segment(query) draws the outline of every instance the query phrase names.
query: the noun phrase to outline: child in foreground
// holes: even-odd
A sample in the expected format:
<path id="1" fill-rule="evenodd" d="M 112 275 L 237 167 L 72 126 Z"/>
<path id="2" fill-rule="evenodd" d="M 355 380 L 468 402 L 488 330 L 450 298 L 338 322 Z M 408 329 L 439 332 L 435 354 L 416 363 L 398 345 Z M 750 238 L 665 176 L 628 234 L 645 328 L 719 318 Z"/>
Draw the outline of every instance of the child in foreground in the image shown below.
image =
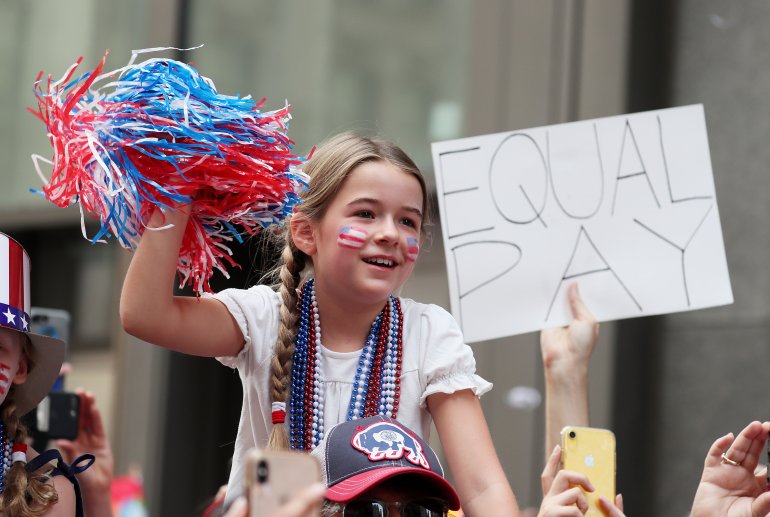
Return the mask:
<path id="1" fill-rule="evenodd" d="M 277 290 L 260 284 L 247 290 L 231 289 L 198 299 L 172 296 L 179 247 L 191 210 L 188 206 L 152 215 L 148 228 L 174 223 L 169 231 L 145 231 L 127 273 L 121 297 L 121 317 L 125 330 L 141 339 L 183 353 L 217 358 L 224 364 L 238 369 L 244 387 L 243 404 L 228 492 L 228 503 L 241 491 L 244 453 L 253 446 L 312 450 L 321 440 L 325 430 L 342 421 L 379 414 L 397 419 L 427 440 L 434 421 L 466 514 L 518 516 L 517 503 L 497 457 L 479 399 L 492 386 L 475 373 L 475 360 L 454 319 L 442 308 L 395 296 L 413 271 L 428 220 L 427 190 L 421 173 L 412 160 L 394 144 L 345 133 L 321 145 L 304 167 L 310 184 L 294 214 L 285 221 L 283 254 L 277 270 L 280 281 Z"/>
<path id="2" fill-rule="evenodd" d="M 27 430 L 20 418 L 35 408 L 48 393 L 58 376 L 64 357 L 64 344 L 61 340 L 31 333 L 29 329 L 30 320 L 29 257 L 21 245 L 7 235 L 0 233 L 0 514 L 14 517 L 61 516 L 82 516 L 82 507 L 74 474 L 68 481 L 62 473 L 72 473 L 68 466 L 62 470 L 50 466 L 46 460 L 60 457 L 55 450 L 47 451 L 41 456 L 27 445 Z"/>
<path id="3" fill-rule="evenodd" d="M 223 363 L 237 368 L 244 384 L 244 401 L 227 499 L 240 492 L 244 452 L 253 446 L 313 449 L 327 428 L 339 422 L 373 414 L 394 416 L 426 438 L 434 419 L 465 505 L 494 508 L 502 515 L 517 515 L 516 503 L 493 448 L 478 398 L 491 386 L 475 374 L 475 361 L 452 317 L 437 306 L 421 304 L 394 296 L 413 271 L 427 211 L 426 189 L 420 171 L 400 149 L 389 143 L 344 133 L 319 147 L 304 169 L 311 179 L 302 203 L 285 225 L 285 239 L 278 292 L 261 284 L 245 291 L 234 289 L 199 299 L 171 296 L 180 241 L 190 212 L 185 206 L 166 215 L 166 222 L 175 223 L 171 231 L 145 232 L 127 274 L 121 300 L 121 316 L 126 330 L 142 339 L 184 353 L 219 357 Z M 164 215 L 157 212 L 148 226 L 160 226 Z"/>

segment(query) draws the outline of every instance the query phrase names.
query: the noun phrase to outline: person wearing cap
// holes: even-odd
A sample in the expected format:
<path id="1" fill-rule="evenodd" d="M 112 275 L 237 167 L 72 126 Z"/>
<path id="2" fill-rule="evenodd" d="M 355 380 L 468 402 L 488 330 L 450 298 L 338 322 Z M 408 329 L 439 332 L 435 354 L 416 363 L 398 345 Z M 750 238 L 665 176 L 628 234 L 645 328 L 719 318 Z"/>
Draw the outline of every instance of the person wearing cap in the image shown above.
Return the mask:
<path id="1" fill-rule="evenodd" d="M 17 517 L 38 516 L 75 516 L 79 508 L 77 493 L 78 489 L 73 473 L 83 470 L 79 467 L 51 468 L 47 461 L 53 457 L 49 454 L 40 456 L 26 445 L 27 432 L 21 418 L 37 406 L 48 393 L 59 373 L 65 354 L 64 344 L 61 340 L 31 333 L 29 329 L 30 309 L 29 257 L 21 245 L 7 235 L 0 233 L 0 514 Z M 61 476 L 66 471 L 69 480 Z"/>
<path id="2" fill-rule="evenodd" d="M 384 416 L 379 415 L 340 423 L 327 432 L 319 445 L 311 454 L 318 459 L 327 488 L 323 516 L 385 517 L 406 516 L 435 517 L 446 516 L 449 510 L 459 510 L 461 501 L 451 484 L 445 478 L 442 466 L 434 451 L 421 437 L 397 421 Z"/>
<path id="3" fill-rule="evenodd" d="M 321 442 L 311 453 L 319 462 L 326 487 L 322 516 L 373 517 L 446 517 L 449 511 L 460 509 L 459 495 L 445 478 L 442 466 L 434 451 L 421 437 L 394 419 L 380 415 L 339 423 L 326 433 Z M 314 487 L 310 487 L 293 501 L 288 502 L 274 517 L 305 517 L 320 495 Z M 241 496 L 232 505 L 224 517 L 246 517 L 245 499 Z"/>
<path id="4" fill-rule="evenodd" d="M 333 427 L 312 453 L 319 461 L 327 489 L 322 517 L 445 517 L 452 511 L 460 510 L 460 500 L 452 485 L 445 479 L 442 467 L 434 451 L 418 435 L 395 420 L 382 416 L 373 417 L 341 423 Z M 579 474 L 558 470 L 558 457 L 552 455 L 543 476 L 544 496 L 538 517 L 570 515 L 572 510 L 580 511 L 582 515 L 587 507 L 576 486 L 592 489 L 588 480 Z M 619 509 L 607 502 L 605 507 L 616 511 L 618 517 L 623 517 Z"/>

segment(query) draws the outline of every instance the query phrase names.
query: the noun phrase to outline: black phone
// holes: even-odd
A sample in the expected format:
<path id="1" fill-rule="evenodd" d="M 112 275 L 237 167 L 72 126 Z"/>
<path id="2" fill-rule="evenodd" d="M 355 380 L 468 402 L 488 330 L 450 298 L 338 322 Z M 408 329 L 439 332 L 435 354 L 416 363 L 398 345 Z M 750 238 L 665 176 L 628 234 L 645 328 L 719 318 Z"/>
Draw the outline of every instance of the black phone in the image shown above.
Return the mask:
<path id="1" fill-rule="evenodd" d="M 80 410 L 80 398 L 76 393 L 61 391 L 49 393 L 39 404 L 36 409 L 30 412 L 24 419 L 29 429 L 29 434 L 36 440 L 68 439 L 73 440 L 77 439 Z"/>
<path id="2" fill-rule="evenodd" d="M 30 332 L 63 340 L 65 347 L 65 365 L 69 360 L 69 344 L 71 320 L 69 312 L 57 309 L 38 307 L 32 306 L 31 313 Z M 56 380 L 50 391 L 55 392 L 64 390 L 64 374 L 67 368 L 63 368 Z"/>

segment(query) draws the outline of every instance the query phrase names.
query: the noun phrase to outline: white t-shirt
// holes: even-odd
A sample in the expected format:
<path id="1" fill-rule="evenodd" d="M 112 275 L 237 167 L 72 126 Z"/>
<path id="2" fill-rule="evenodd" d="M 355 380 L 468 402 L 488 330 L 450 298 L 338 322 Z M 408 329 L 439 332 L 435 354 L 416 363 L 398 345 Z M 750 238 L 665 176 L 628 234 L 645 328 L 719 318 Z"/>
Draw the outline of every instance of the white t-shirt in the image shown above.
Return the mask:
<path id="1" fill-rule="evenodd" d="M 451 393 L 470 388 L 478 397 L 490 390 L 493 385 L 475 374 L 475 361 L 471 348 L 465 344 L 459 327 L 451 315 L 439 306 L 423 304 L 402 297 L 401 304 L 403 315 L 403 351 L 400 382 L 401 392 L 397 419 L 428 441 L 430 432 L 431 417 L 426 407 L 426 398 L 433 393 Z M 213 296 L 224 303 L 236 321 L 245 339 L 244 347 L 236 357 L 217 357 L 221 363 L 238 370 L 243 386 L 243 403 L 228 488 L 228 503 L 236 495 L 243 492 L 243 461 L 249 448 L 265 446 L 271 429 L 270 366 L 280 321 L 279 312 L 280 296 L 268 286 L 258 285 L 246 290 L 229 288 Z M 322 347 L 325 381 L 324 428 L 329 429 L 346 418 L 356 367 L 361 352 L 336 352 Z"/>

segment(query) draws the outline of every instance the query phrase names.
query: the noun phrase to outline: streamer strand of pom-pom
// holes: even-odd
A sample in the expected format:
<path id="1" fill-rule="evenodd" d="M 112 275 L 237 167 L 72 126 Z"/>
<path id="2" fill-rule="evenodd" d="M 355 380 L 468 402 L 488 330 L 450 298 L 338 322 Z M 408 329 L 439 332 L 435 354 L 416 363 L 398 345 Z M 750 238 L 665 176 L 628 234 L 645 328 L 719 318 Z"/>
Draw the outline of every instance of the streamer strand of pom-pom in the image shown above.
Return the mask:
<path id="1" fill-rule="evenodd" d="M 75 203 L 100 221 L 100 229 L 89 240 L 100 243 L 112 236 L 125 248 L 134 249 L 146 227 L 152 212 L 159 209 L 165 212 L 181 204 L 192 203 L 192 212 L 180 251 L 178 271 L 182 286 L 189 282 L 198 294 L 210 290 L 210 280 L 215 269 L 227 277 L 227 269 L 236 265 L 229 244 L 283 220 L 300 200 L 299 194 L 307 185 L 307 179 L 300 167 L 305 159 L 293 153 L 294 142 L 286 135 L 291 117 L 288 104 L 274 111 L 260 112 L 264 99 L 257 104 L 251 97 L 219 94 L 213 82 L 188 64 L 169 59 L 154 58 L 135 64 L 137 55 L 165 49 L 135 50 L 127 66 L 103 74 L 107 53 L 92 71 L 76 76 L 75 72 L 82 62 L 81 57 L 56 81 L 40 72 L 33 86 L 38 109 L 27 108 L 44 123 L 54 152 L 51 161 L 34 154 L 33 162 L 44 184 L 40 193 L 57 206 L 65 207 Z M 46 179 L 39 163 L 51 163 L 51 173 Z"/>

